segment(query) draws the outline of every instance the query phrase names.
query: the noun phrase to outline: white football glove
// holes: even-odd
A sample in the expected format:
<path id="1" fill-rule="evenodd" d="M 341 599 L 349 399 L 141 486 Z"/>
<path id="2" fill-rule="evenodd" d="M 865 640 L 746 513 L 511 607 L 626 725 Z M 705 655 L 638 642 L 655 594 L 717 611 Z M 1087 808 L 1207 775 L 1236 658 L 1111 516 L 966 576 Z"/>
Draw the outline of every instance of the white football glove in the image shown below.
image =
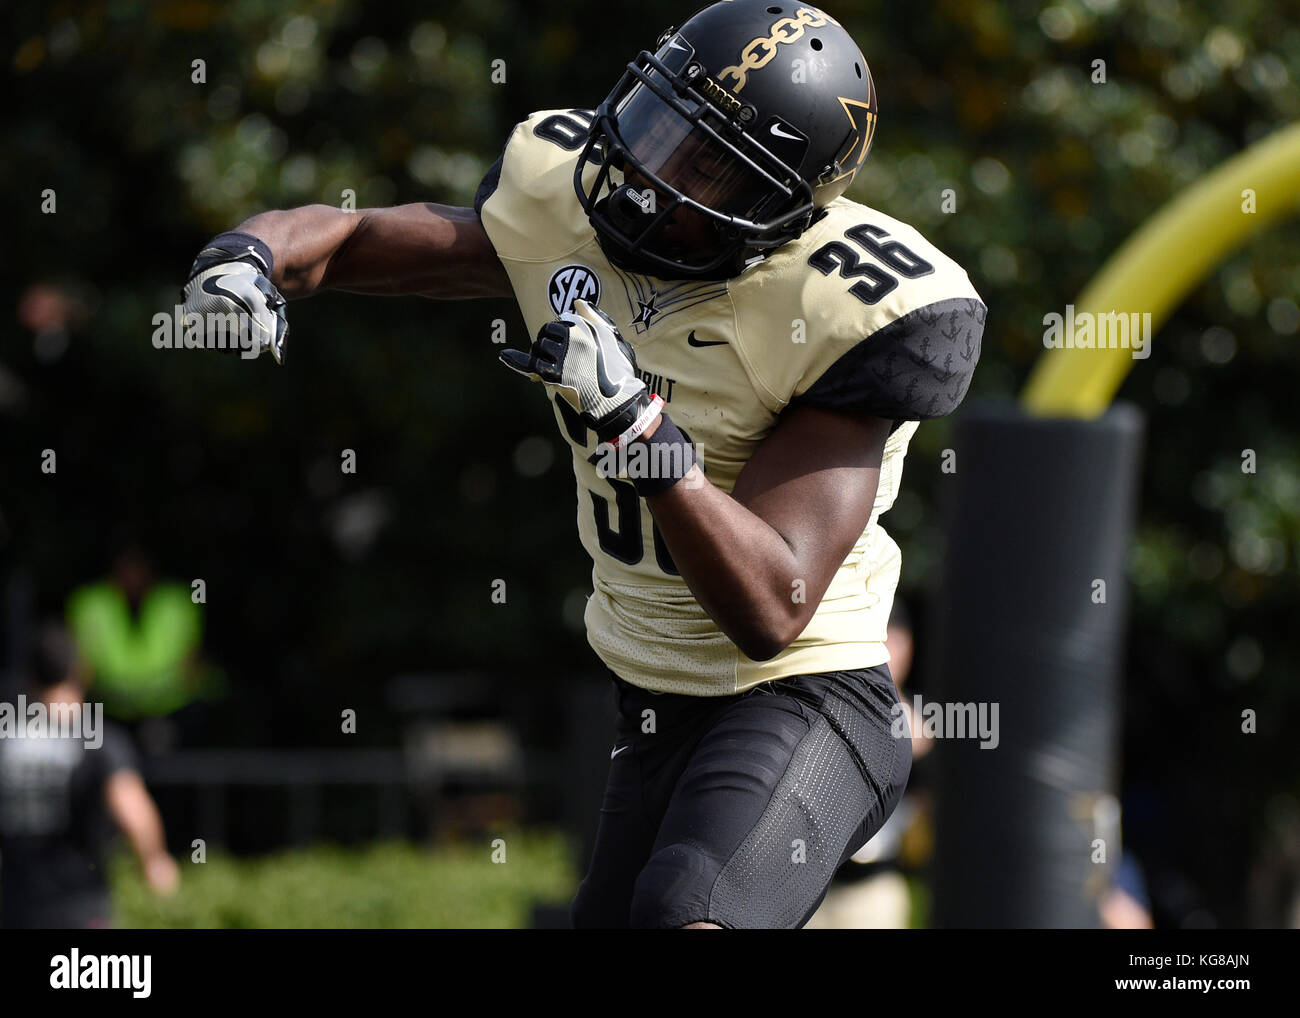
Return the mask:
<path id="1" fill-rule="evenodd" d="M 644 382 L 638 377 L 634 351 L 622 337 L 611 319 L 603 312 L 580 299 L 570 311 L 543 326 L 528 352 L 512 349 L 502 352 L 499 359 L 509 368 L 533 380 L 541 382 L 567 402 L 603 442 L 618 447 L 636 439 L 661 414 L 664 402 L 658 395 L 650 395 Z"/>
<path id="2" fill-rule="evenodd" d="M 199 253 L 190 271 L 190 278 L 181 293 L 187 328 L 193 314 L 201 317 L 205 337 L 214 342 L 219 331 L 216 316 L 222 316 L 220 325 L 228 343 L 239 342 L 244 357 L 253 358 L 269 349 L 277 363 L 283 363 L 288 330 L 284 299 L 269 278 L 271 259 L 269 250 L 264 243 L 248 234 L 226 233 L 214 238 Z M 239 330 L 233 331 L 225 326 L 236 321 Z"/>

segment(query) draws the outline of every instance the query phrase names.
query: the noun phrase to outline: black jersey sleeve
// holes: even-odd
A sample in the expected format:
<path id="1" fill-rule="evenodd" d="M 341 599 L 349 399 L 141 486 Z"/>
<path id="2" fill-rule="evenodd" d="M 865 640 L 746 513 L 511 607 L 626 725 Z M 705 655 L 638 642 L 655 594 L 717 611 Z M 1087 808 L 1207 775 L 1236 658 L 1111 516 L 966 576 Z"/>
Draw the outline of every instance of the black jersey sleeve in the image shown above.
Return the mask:
<path id="1" fill-rule="evenodd" d="M 987 309 L 981 301 L 965 297 L 942 300 L 925 306 L 890 322 L 847 351 L 793 402 L 823 409 L 867 414 L 893 420 L 926 420 L 948 415 L 961 403 L 968 389 L 979 356 Z"/>

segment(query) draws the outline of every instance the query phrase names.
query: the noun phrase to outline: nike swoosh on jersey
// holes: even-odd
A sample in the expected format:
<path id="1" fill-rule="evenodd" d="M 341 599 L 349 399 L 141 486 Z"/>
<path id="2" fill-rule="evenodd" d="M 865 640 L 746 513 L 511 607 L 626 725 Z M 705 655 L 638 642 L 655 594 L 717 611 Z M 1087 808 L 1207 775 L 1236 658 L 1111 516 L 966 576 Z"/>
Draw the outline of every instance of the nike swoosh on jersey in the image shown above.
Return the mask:
<path id="1" fill-rule="evenodd" d="M 691 330 L 687 341 L 689 346 L 700 348 L 722 345 L 727 345 L 728 341 L 701 341 L 696 338 L 695 330 Z"/>
<path id="2" fill-rule="evenodd" d="M 624 751 L 630 748 L 630 744 L 625 744 L 625 745 L 616 747 L 611 751 L 610 758 L 614 758 Z"/>

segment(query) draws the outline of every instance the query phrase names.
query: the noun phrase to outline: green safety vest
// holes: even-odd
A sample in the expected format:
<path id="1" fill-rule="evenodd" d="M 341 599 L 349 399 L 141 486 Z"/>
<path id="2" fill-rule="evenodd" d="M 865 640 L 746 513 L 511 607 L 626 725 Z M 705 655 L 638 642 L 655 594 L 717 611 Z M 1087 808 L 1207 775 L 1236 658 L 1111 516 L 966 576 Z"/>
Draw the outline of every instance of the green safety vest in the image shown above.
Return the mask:
<path id="1" fill-rule="evenodd" d="M 179 584 L 158 584 L 147 593 L 134 620 L 124 593 L 109 581 L 78 588 L 68 600 L 67 619 L 80 653 L 93 672 L 92 696 L 103 701 L 108 712 L 120 718 L 131 719 L 169 714 L 187 704 L 196 692 L 187 667 L 187 660 L 201 643 L 202 609 L 191 600 L 189 589 Z"/>

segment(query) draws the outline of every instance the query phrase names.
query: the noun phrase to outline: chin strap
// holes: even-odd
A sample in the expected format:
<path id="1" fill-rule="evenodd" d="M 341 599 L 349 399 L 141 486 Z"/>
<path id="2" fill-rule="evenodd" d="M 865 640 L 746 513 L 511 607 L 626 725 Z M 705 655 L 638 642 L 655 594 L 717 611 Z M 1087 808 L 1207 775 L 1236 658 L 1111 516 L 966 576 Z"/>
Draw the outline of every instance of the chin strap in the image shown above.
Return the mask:
<path id="1" fill-rule="evenodd" d="M 654 264 L 642 258 L 635 252 L 630 250 L 617 238 L 596 230 L 597 239 L 602 251 L 611 263 L 620 270 L 667 280 L 671 279 L 713 281 L 720 281 L 736 277 L 753 264 L 766 258 L 767 252 L 746 248 L 739 250 L 732 259 L 713 271 L 705 274 L 687 271 L 675 276 L 666 268 Z M 602 204 L 608 202 L 610 197 L 600 199 Z M 612 212 L 607 212 L 611 220 L 616 219 Z"/>

